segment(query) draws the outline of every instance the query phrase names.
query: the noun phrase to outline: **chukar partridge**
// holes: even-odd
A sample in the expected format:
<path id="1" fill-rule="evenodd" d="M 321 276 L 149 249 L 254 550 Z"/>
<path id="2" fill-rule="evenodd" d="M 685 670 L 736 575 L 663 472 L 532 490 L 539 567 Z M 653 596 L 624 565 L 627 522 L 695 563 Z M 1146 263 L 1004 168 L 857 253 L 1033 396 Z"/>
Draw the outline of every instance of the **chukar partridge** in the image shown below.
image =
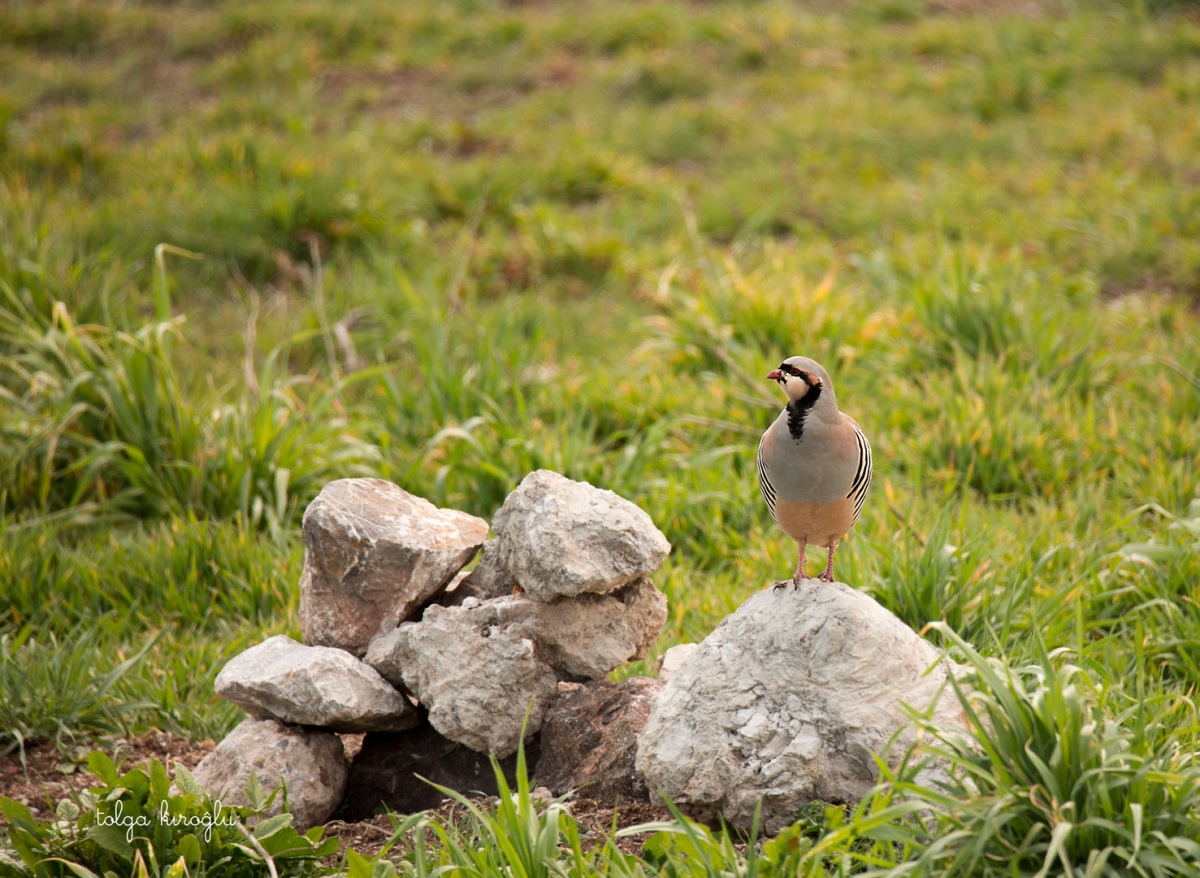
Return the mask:
<path id="1" fill-rule="evenodd" d="M 765 377 L 780 384 L 789 402 L 764 434 L 759 445 L 757 462 L 760 489 L 775 522 L 799 544 L 799 559 L 792 581 L 795 587 L 805 576 L 806 546 L 810 544 L 828 548 L 828 564 L 819 579 L 828 583 L 833 580 L 835 547 L 857 522 L 871 481 L 872 464 L 870 444 L 856 422 L 839 410 L 831 380 L 825 369 L 810 358 L 796 356 L 789 358 Z"/>

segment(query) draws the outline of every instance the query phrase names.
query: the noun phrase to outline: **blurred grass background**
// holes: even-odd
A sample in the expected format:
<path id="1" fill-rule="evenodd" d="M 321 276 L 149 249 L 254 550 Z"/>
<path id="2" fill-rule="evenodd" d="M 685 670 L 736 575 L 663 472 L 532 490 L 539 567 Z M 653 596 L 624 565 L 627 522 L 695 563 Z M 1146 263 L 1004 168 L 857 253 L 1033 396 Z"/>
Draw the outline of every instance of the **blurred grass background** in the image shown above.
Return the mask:
<path id="1" fill-rule="evenodd" d="M 760 376 L 792 353 L 821 360 L 875 448 L 875 483 L 858 528 L 839 553 L 839 577 L 874 596 L 916 629 L 941 620 L 981 653 L 1019 663 L 1062 647 L 1099 682 L 1111 707 L 1167 699 L 1171 745 L 1195 753 L 1200 662 L 1200 332 L 1200 16 L 1194 3 L 924 0 L 698 3 L 306 2 L 0 1 L 0 748 L 155 727 L 218 739 L 241 715 L 212 696 L 211 681 L 226 659 L 266 635 L 295 630 L 301 511 L 330 478 L 379 475 L 435 502 L 489 517 L 526 472 L 543 466 L 621 493 L 646 508 L 676 548 L 655 582 L 670 595 L 672 614 L 655 650 L 702 637 L 752 592 L 789 573 L 795 546 L 770 523 L 754 480 L 754 445 L 780 403 Z"/>

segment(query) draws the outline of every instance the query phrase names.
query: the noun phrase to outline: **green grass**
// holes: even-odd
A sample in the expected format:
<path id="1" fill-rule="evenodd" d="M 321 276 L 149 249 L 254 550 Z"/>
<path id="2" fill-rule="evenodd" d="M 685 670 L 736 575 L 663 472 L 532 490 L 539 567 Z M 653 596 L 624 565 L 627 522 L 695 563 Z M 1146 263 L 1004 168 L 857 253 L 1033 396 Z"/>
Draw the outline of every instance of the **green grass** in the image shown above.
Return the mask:
<path id="1" fill-rule="evenodd" d="M 654 651 L 702 637 L 751 593 L 790 571 L 795 548 L 770 522 L 754 481 L 754 443 L 782 401 L 760 376 L 794 352 L 820 359 L 875 448 L 875 481 L 863 518 L 839 552 L 838 572 L 940 645 L 1004 661 L 990 687 L 1001 707 L 979 745 L 990 755 L 977 783 L 940 791 L 939 845 L 904 821 L 930 795 L 906 777 L 756 857 L 712 834 L 661 842 L 663 862 L 681 870 L 1036 874 L 1062 850 L 1080 874 L 1115 868 L 1055 842 L 1061 815 L 1033 793 L 1008 824 L 987 808 L 1018 788 L 1025 744 L 1001 720 L 1035 714 L 1071 687 L 1080 706 L 1058 729 L 1106 728 L 1095 753 L 1123 752 L 1111 775 L 1078 764 L 1088 798 L 1144 774 L 1092 816 L 1119 848 L 1140 805 L 1142 874 L 1188 874 L 1151 857 L 1194 801 L 1161 790 L 1197 753 L 1200 622 L 1200 339 L 1199 32 L 1194 3 L 783 3 L 310 3 L 0 2 L 0 554 L 0 748 L 80 744 L 156 726 L 198 738 L 221 736 L 240 716 L 210 691 L 222 662 L 263 635 L 295 630 L 300 513 L 328 479 L 378 474 L 436 502 L 489 517 L 528 470 L 545 466 L 617 491 L 645 507 L 676 548 L 655 581 L 671 598 L 669 622 Z M 564 866 L 565 870 L 638 872 L 657 861 L 614 858 Z"/>
<path id="2" fill-rule="evenodd" d="M 263 814 L 279 795 L 278 789 L 268 795 L 253 775 L 246 791 L 250 807 L 231 807 L 209 797 L 187 770 L 176 764 L 173 778 L 158 760 L 122 773 L 107 755 L 96 750 L 86 762 L 98 785 L 58 803 L 53 821 L 37 821 L 27 806 L 6 797 L 0 798 L 0 811 L 6 820 L 13 857 L 0 863 L 6 875 L 71 876 L 82 877 L 123 874 L 175 878 L 192 874 L 211 876 L 311 876 L 325 873 L 320 860 L 338 853 L 337 839 L 322 839 L 323 827 L 315 827 L 302 834 L 293 827 L 290 811 L 269 817 Z"/>

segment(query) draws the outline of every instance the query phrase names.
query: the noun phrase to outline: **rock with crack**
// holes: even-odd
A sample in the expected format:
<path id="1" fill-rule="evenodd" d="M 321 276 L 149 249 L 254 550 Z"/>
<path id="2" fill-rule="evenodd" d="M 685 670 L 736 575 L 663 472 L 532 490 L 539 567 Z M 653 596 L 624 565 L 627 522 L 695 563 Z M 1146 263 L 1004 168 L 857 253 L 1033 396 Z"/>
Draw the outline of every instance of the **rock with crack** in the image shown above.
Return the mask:
<path id="1" fill-rule="evenodd" d="M 334 731 L 353 732 L 380 730 L 398 731 L 414 727 L 420 722 L 417 712 L 407 699 L 367 664 L 340 649 L 306 646 L 280 634 L 254 646 L 229 661 L 215 679 L 215 693 L 236 704 L 258 719 L 274 718 L 293 724 L 321 727 Z"/>
<path id="2" fill-rule="evenodd" d="M 505 757 L 516 751 L 524 729 L 526 737 L 537 732 L 545 710 L 557 689 L 555 671 L 538 655 L 533 641 L 519 625 L 503 624 L 492 608 L 493 600 L 482 604 L 470 599 L 463 607 L 430 606 L 419 623 L 406 623 L 370 644 L 365 660 L 396 686 L 405 686 L 429 712 L 429 721 L 440 734 L 473 750 Z"/>
<path id="3" fill-rule="evenodd" d="M 573 599 L 564 598 L 548 603 L 517 597 L 494 600 L 500 620 L 516 623 L 539 645 L 541 653 L 561 679 L 579 681 L 599 679 L 626 662 L 644 657 L 662 629 L 667 617 L 667 597 L 643 578 L 607 594 L 585 594 Z"/>
<path id="4" fill-rule="evenodd" d="M 630 677 L 615 685 L 607 680 L 594 681 L 559 694 L 545 714 L 540 735 L 541 756 L 536 765 L 533 781 L 548 788 L 557 796 L 575 791 L 587 798 L 610 802 L 618 800 L 649 801 L 649 790 L 635 766 L 638 737 L 645 726 L 652 705 L 664 684 L 645 677 Z"/>
<path id="5" fill-rule="evenodd" d="M 431 600 L 472 559 L 488 535 L 488 522 L 458 511 L 441 509 L 382 479 L 343 479 L 328 483 L 304 513 L 302 528 L 305 545 L 305 565 L 300 584 L 300 624 L 306 644 L 338 647 L 361 657 L 371 638 L 394 628 Z"/>
<path id="6" fill-rule="evenodd" d="M 713 820 L 719 811 L 733 825 L 747 829 L 761 800 L 763 825 L 772 833 L 790 823 L 798 806 L 814 800 L 847 803 L 857 801 L 877 781 L 872 752 L 897 760 L 916 739 L 901 705 L 924 711 L 935 704 L 934 720 L 949 726 L 962 725 L 961 710 L 952 693 L 940 698 L 948 674 L 938 651 L 871 598 L 843 584 L 805 580 L 798 588 L 768 589 L 753 596 L 721 623 L 683 663 L 657 700 L 638 744 L 637 765 L 653 794 L 664 793 L 686 813 L 700 820 Z"/>
<path id="7" fill-rule="evenodd" d="M 194 770 L 193 776 L 211 797 L 227 805 L 246 806 L 250 804 L 245 794 L 252 773 L 268 792 L 285 783 L 295 825 L 301 832 L 324 823 L 331 817 L 343 799 L 348 771 L 341 738 L 331 732 L 307 730 L 270 720 L 249 719 L 238 725 Z M 281 813 L 283 795 L 279 793 L 268 811 L 268 816 Z"/>
<path id="8" fill-rule="evenodd" d="M 658 635 L 667 617 L 667 598 L 646 579 L 641 579 L 606 595 L 592 594 L 545 603 L 518 594 L 482 601 L 470 597 L 458 606 L 428 608 L 420 625 L 433 624 L 443 631 L 443 636 L 466 644 L 477 643 L 479 631 L 499 632 L 532 642 L 536 659 L 551 668 L 558 680 L 597 680 L 629 660 L 643 657 Z M 371 643 L 365 660 L 393 683 L 412 687 L 405 666 L 419 660 L 410 644 L 411 638 L 421 636 L 422 629 L 405 626 Z M 422 702 L 426 699 L 413 689 Z"/>
<path id="9" fill-rule="evenodd" d="M 671 550 L 668 541 L 642 509 L 613 493 L 544 469 L 530 473 L 508 497 L 494 519 L 495 542 L 471 576 L 490 594 L 506 593 L 518 584 L 533 599 L 549 601 L 559 597 L 613 591 L 653 572 Z"/>
<path id="10" fill-rule="evenodd" d="M 434 784 L 466 794 L 496 795 L 499 791 L 489 757 L 448 739 L 438 733 L 432 726 L 426 724 L 412 730 L 398 733 L 372 732 L 367 735 L 351 766 L 345 797 L 346 820 L 363 820 L 375 816 L 381 804 L 398 813 L 407 814 L 436 807 L 447 797 Z M 515 784 L 516 754 L 499 760 L 501 770 L 510 784 Z M 537 754 L 535 738 L 525 743 L 526 758 L 532 762 Z"/>

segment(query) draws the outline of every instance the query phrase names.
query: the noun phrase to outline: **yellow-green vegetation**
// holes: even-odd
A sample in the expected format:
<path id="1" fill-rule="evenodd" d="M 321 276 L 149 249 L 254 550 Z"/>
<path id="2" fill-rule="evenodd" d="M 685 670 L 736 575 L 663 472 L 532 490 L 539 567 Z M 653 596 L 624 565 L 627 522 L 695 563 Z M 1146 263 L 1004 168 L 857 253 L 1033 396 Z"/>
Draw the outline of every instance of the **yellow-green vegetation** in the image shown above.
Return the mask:
<path id="1" fill-rule="evenodd" d="M 637 858 L 576 853 L 556 834 L 560 874 L 815 874 L 876 868 L 896 874 L 1196 874 L 1200 659 L 1200 21 L 1195 4 L 1145 0 L 875 0 L 715 3 L 229 0 L 0 3 L 0 747 L 75 743 L 153 725 L 196 737 L 221 736 L 239 716 L 210 692 L 222 662 L 264 635 L 295 630 L 300 512 L 329 478 L 378 474 L 436 502 L 489 517 L 526 472 L 544 466 L 616 491 L 644 506 L 675 546 L 656 583 L 670 595 L 671 616 L 656 649 L 702 637 L 752 592 L 789 573 L 795 547 L 770 522 L 754 481 L 754 444 L 782 401 L 760 377 L 792 353 L 821 360 L 875 448 L 875 483 L 856 531 L 839 552 L 838 575 L 926 634 L 976 667 L 983 721 L 975 745 L 938 744 L 973 781 L 927 790 L 902 771 L 856 808 L 807 817 L 758 857 L 704 830 L 677 827 Z M 441 827 L 442 854 L 397 845 L 403 874 L 469 870 L 470 840 Z M 343 868 L 364 876 L 398 867 L 358 859 Z M 535 874 L 495 858 L 479 874 Z M 479 813 L 477 830 L 511 818 Z"/>

